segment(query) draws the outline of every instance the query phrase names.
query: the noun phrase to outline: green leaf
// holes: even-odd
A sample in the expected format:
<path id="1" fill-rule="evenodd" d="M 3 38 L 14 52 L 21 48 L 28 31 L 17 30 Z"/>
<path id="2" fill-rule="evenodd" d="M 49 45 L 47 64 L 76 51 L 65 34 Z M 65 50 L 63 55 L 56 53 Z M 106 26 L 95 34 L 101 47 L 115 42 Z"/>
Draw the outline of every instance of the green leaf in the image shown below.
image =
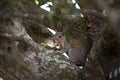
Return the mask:
<path id="1" fill-rule="evenodd" d="M 62 9 L 59 8 L 55 9 L 55 15 L 61 15 L 61 10 Z"/>
<path id="2" fill-rule="evenodd" d="M 25 3 L 28 4 L 34 3 L 35 0 L 24 0 Z"/>
<path id="3" fill-rule="evenodd" d="M 50 1 L 51 0 L 38 0 L 40 6 L 41 5 L 42 5 Z"/>
<path id="4" fill-rule="evenodd" d="M 66 31 L 64 33 L 66 41 L 68 42 L 66 43 L 70 43 L 71 38 L 69 33 L 70 32 Z"/>
<path id="5" fill-rule="evenodd" d="M 78 11 L 75 6 L 75 4 L 71 5 L 71 9 L 70 7 L 69 10 L 70 14 L 74 14 L 78 13 Z"/>
<path id="6" fill-rule="evenodd" d="M 58 21 L 58 22 L 61 21 L 61 18 L 55 15 L 53 16 L 53 20 Z"/>

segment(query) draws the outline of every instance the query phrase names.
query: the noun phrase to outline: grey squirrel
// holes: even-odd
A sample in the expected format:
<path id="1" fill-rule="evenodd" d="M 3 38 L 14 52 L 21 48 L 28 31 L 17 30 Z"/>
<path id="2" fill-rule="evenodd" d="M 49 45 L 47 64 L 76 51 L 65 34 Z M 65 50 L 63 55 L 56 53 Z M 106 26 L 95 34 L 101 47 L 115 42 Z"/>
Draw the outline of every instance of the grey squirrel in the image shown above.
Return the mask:
<path id="1" fill-rule="evenodd" d="M 84 44 L 84 41 L 81 41 L 77 39 L 70 39 L 70 43 L 67 42 L 65 37 L 62 32 L 57 32 L 53 37 L 54 46 L 57 48 L 59 47 L 58 51 L 59 49 L 59 53 L 67 53 L 71 62 L 76 65 L 79 66 L 84 66 L 86 61 L 87 56 L 87 52 L 86 48 Z"/>

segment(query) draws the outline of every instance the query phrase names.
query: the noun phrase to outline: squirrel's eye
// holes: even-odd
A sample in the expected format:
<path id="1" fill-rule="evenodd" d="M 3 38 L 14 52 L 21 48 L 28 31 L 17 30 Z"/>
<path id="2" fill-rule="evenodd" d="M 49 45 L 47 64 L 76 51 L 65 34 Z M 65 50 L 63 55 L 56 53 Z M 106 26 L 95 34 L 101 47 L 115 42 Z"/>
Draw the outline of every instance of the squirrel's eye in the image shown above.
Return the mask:
<path id="1" fill-rule="evenodd" d="M 60 39 L 62 36 L 59 36 Z"/>

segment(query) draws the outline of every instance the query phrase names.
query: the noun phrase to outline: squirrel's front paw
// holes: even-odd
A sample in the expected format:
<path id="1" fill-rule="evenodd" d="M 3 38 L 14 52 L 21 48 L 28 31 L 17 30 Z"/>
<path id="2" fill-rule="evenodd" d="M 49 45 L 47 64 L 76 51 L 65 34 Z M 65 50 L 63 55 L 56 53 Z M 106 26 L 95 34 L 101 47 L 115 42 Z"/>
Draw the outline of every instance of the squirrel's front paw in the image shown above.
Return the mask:
<path id="1" fill-rule="evenodd" d="M 60 54 L 62 53 L 62 51 L 56 50 L 55 53 Z"/>

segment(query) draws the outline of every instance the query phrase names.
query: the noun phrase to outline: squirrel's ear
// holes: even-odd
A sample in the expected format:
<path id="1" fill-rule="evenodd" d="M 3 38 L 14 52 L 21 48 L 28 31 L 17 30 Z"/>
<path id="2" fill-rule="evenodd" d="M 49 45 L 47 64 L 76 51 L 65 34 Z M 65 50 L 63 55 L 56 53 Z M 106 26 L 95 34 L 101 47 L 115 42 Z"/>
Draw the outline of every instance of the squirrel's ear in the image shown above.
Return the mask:
<path id="1" fill-rule="evenodd" d="M 64 37 L 64 31 L 60 31 L 60 32 Z"/>
<path id="2" fill-rule="evenodd" d="M 63 37 L 65 35 L 63 31 L 62 33 Z"/>
<path id="3" fill-rule="evenodd" d="M 64 33 L 62 32 L 57 32 L 57 34 L 64 36 Z"/>

